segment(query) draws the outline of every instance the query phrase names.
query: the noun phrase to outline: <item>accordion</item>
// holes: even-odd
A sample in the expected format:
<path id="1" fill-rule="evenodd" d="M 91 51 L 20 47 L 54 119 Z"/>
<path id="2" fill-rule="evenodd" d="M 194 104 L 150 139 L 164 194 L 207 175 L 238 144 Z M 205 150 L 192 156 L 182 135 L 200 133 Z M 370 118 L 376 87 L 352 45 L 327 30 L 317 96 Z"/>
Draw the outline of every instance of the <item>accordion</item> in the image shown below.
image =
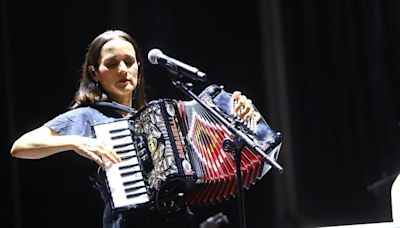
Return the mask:
<path id="1" fill-rule="evenodd" d="M 237 183 L 236 168 L 234 154 L 223 149 L 223 141 L 234 137 L 227 127 L 223 124 L 196 101 L 179 101 L 172 99 L 160 99 L 149 102 L 147 106 L 131 117 L 119 119 L 112 122 L 94 125 L 93 129 L 97 137 L 112 145 L 116 152 L 121 157 L 122 162 L 115 164 L 110 163 L 105 170 L 107 187 L 111 198 L 113 210 L 124 210 L 146 206 L 157 209 L 162 212 L 166 212 L 177 209 L 183 206 L 220 203 L 237 195 Z M 247 135 L 269 156 L 276 161 L 278 157 L 281 145 L 281 134 L 271 129 L 263 117 L 257 122 L 252 121 L 238 122 L 238 118 L 233 114 L 233 100 L 232 95 L 219 86 L 213 85 L 206 88 L 199 96 L 207 105 L 219 113 L 231 123 L 236 123 L 235 127 Z M 243 187 L 247 189 L 263 177 L 271 168 L 263 156 L 251 148 L 245 146 L 241 152 L 241 161 L 240 165 Z"/>

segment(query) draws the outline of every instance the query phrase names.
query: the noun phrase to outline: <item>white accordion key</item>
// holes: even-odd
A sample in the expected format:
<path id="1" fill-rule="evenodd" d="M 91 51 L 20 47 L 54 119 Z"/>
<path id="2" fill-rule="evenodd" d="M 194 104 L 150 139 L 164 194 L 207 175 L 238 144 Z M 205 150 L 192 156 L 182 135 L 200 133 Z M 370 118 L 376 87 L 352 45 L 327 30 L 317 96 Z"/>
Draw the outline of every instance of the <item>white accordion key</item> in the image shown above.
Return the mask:
<path id="1" fill-rule="evenodd" d="M 107 182 L 110 192 L 113 205 L 114 208 L 134 207 L 139 204 L 149 202 L 149 197 L 147 193 L 147 189 L 142 175 L 138 158 L 136 156 L 136 151 L 129 128 L 129 124 L 127 120 L 122 120 L 109 123 L 96 125 L 93 126 L 97 138 L 103 140 L 108 145 L 112 145 L 117 154 L 121 157 L 122 162 L 109 165 L 105 170 L 106 172 Z"/>

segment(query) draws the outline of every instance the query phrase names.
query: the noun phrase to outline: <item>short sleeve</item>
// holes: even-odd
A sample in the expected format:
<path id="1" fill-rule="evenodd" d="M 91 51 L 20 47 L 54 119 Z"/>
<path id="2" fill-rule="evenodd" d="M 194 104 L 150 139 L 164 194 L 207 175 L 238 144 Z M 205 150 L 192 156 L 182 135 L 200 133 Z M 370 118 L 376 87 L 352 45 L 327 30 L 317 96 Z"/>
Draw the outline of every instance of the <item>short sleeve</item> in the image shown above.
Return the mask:
<path id="1" fill-rule="evenodd" d="M 89 114 L 90 110 L 87 108 L 80 108 L 71 110 L 57 116 L 44 124 L 46 126 L 58 133 L 60 135 L 73 135 L 86 136 L 91 137 L 92 133 L 91 126 L 93 122 Z"/>

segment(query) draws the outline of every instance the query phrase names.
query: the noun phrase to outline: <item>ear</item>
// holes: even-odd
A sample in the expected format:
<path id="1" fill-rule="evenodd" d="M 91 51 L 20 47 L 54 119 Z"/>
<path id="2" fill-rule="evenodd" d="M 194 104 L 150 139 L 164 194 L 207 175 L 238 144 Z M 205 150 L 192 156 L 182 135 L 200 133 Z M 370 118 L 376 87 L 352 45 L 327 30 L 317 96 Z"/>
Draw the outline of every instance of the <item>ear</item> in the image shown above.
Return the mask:
<path id="1" fill-rule="evenodd" d="M 98 72 L 96 71 L 94 66 L 92 65 L 90 65 L 89 68 L 90 73 L 94 81 L 97 82 L 99 81 L 98 76 Z"/>
<path id="2" fill-rule="evenodd" d="M 98 73 L 97 71 L 93 71 L 92 73 L 91 71 L 92 77 L 92 78 L 95 82 L 99 82 L 99 78 Z"/>

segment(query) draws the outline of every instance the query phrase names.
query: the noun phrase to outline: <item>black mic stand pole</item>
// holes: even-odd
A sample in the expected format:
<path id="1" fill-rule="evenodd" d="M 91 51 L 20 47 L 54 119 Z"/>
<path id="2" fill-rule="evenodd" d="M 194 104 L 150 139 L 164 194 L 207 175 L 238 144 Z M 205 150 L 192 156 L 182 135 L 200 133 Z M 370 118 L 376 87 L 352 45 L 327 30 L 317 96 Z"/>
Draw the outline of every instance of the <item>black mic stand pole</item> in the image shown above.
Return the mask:
<path id="1" fill-rule="evenodd" d="M 223 147 L 224 151 L 230 151 L 234 153 L 236 166 L 237 190 L 238 194 L 239 208 L 239 215 L 241 228 L 246 228 L 245 219 L 245 213 L 243 192 L 242 181 L 242 174 L 240 165 L 241 161 L 241 155 L 243 147 L 247 145 L 247 146 L 256 150 L 264 157 L 268 164 L 275 168 L 281 173 L 284 169 L 272 158 L 268 155 L 260 148 L 245 134 L 241 131 L 236 128 L 237 122 L 231 123 L 210 107 L 195 94 L 194 94 L 192 90 L 193 86 L 191 83 L 183 83 L 178 79 L 174 79 L 173 83 L 175 86 L 201 105 L 214 117 L 220 121 L 233 133 L 234 137 L 233 141 L 229 139 L 225 139 L 223 143 Z"/>
<path id="2" fill-rule="evenodd" d="M 223 142 L 223 147 L 224 151 L 229 152 L 233 152 L 235 157 L 236 172 L 237 186 L 236 186 L 238 197 L 238 204 L 240 227 L 242 228 L 246 228 L 245 217 L 245 209 L 244 202 L 243 189 L 242 184 L 243 186 L 241 167 L 240 168 L 242 150 L 244 146 L 244 141 L 237 135 L 236 134 L 233 140 L 233 141 L 229 139 L 225 139 Z"/>

